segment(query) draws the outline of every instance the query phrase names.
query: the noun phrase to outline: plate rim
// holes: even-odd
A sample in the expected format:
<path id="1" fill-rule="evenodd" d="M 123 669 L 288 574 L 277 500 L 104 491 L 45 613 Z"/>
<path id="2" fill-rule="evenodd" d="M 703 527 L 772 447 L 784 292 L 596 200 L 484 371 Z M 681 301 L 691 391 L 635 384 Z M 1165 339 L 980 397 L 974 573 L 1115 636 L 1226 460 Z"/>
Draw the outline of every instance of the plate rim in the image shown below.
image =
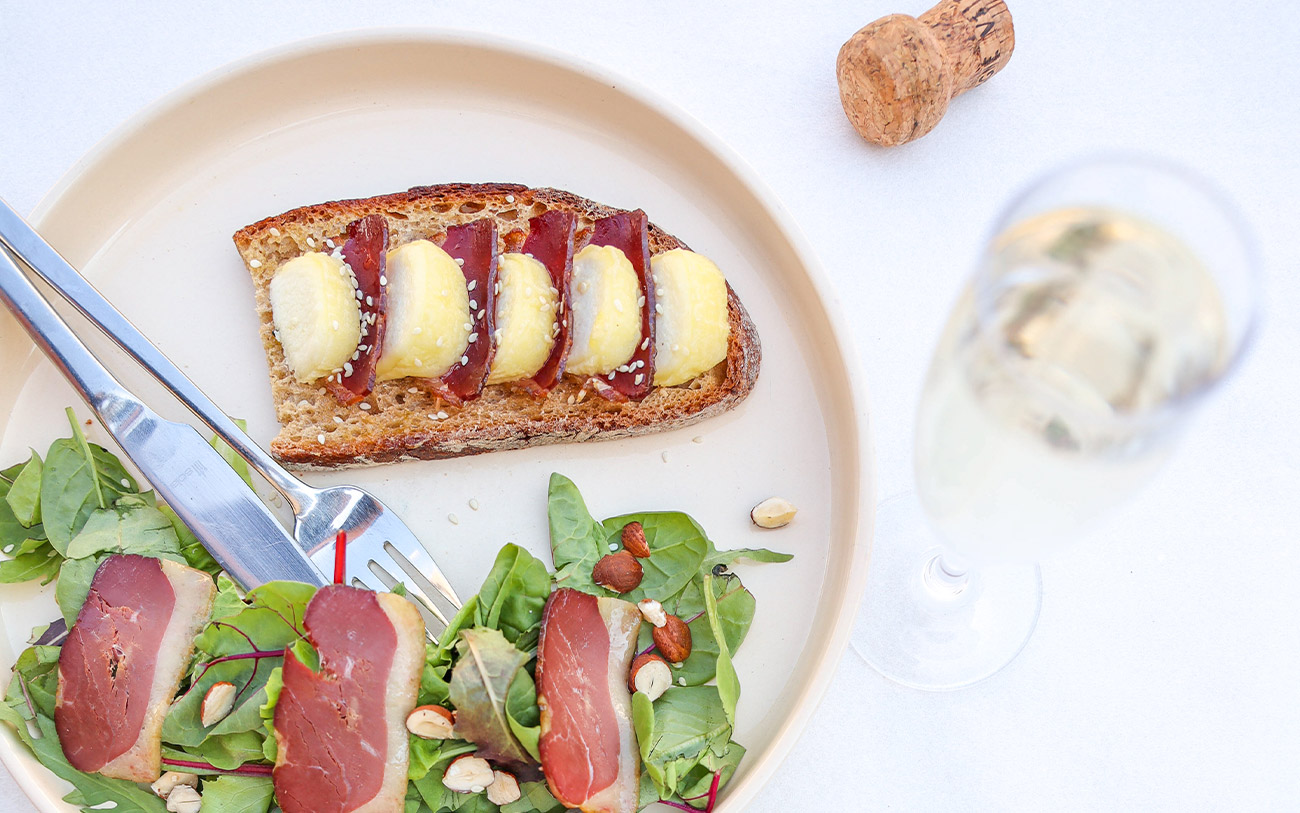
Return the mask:
<path id="1" fill-rule="evenodd" d="M 633 77 L 558 48 L 480 31 L 438 26 L 410 27 L 383 26 L 332 32 L 289 41 L 233 60 L 187 81 L 131 114 L 83 154 L 41 198 L 27 219 L 39 230 L 72 192 L 81 178 L 108 156 L 137 137 L 155 121 L 177 111 L 188 101 L 239 75 L 273 68 L 276 63 L 342 48 L 402 42 L 430 47 L 453 46 L 493 50 L 538 61 L 608 84 L 612 92 L 622 94 L 678 125 L 745 186 L 768 212 L 797 257 L 827 319 L 836 354 L 843 367 L 854 431 L 852 472 L 858 482 L 850 492 L 856 498 L 850 529 L 853 549 L 844 591 L 812 678 L 800 688 L 790 712 L 778 727 L 768 751 L 750 765 L 747 777 L 730 788 L 719 813 L 742 810 L 775 775 L 802 734 L 808 718 L 819 707 L 844 656 L 864 592 L 873 538 L 876 497 L 876 464 L 869 412 L 869 397 L 859 356 L 832 284 L 813 246 L 778 196 L 750 164 L 697 117 Z M 35 762 L 10 732 L 0 738 L 0 760 L 32 803 L 46 813 L 61 813 L 68 808 L 37 788 L 38 778 L 28 770 Z"/>

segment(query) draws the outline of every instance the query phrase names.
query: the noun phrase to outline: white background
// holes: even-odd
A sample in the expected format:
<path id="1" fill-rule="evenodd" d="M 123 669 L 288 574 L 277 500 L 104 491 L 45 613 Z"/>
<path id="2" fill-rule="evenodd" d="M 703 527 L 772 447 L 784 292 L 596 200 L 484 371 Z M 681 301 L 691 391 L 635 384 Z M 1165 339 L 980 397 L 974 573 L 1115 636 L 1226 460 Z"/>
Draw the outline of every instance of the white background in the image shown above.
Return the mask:
<path id="1" fill-rule="evenodd" d="M 24 213 L 96 142 L 154 99 L 222 64 L 305 36 L 366 26 L 438 26 L 487 31 L 571 52 L 656 89 L 713 129 L 766 179 L 810 239 L 840 292 L 871 394 L 881 500 L 909 489 L 912 415 L 930 347 L 998 209 L 1025 183 L 1060 162 L 1102 148 L 1135 148 L 1171 158 L 1210 176 L 1235 199 L 1259 238 L 1267 296 L 1263 333 L 1245 368 L 1200 415 L 1181 451 L 1157 480 L 1088 541 L 1044 564 L 1045 601 L 1037 632 L 1015 663 L 982 685 L 953 694 L 927 694 L 890 684 L 847 651 L 832 687 L 793 753 L 753 805 L 752 810 L 1300 810 L 1300 507 L 1300 158 L 1300 19 L 1288 2 L 1012 0 L 1018 46 L 1006 70 L 957 102 L 934 133 L 911 145 L 884 151 L 859 140 L 842 115 L 835 86 L 835 52 L 857 28 L 886 13 L 925 11 L 924 1 L 607 3 L 441 2 L 144 4 L 4 3 L 0 7 L 0 195 Z M 0 774 L 0 811 L 32 810 L 10 777 Z"/>

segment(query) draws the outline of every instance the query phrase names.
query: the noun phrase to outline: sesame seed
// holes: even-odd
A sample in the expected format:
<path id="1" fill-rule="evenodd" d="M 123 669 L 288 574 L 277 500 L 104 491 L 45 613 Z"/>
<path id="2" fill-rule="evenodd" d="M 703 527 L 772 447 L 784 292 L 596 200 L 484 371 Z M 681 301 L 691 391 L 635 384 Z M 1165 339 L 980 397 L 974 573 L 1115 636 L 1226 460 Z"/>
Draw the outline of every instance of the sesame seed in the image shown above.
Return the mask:
<path id="1" fill-rule="evenodd" d="M 648 348 L 650 340 L 649 337 L 646 337 L 641 344 L 640 347 L 641 350 L 645 350 Z"/>
<path id="2" fill-rule="evenodd" d="M 320 433 L 317 437 L 319 443 L 322 444 L 326 443 L 325 433 Z"/>
<path id="3" fill-rule="evenodd" d="M 313 238 L 309 236 L 305 241 L 308 247 L 315 247 L 315 242 Z"/>
<path id="4" fill-rule="evenodd" d="M 475 317 L 480 320 L 484 318 L 486 311 L 485 309 L 480 309 Z"/>
<path id="5" fill-rule="evenodd" d="M 343 371 L 346 376 L 350 377 L 353 373 L 353 365 L 349 362 L 345 362 L 343 366 Z"/>
<path id="6" fill-rule="evenodd" d="M 328 238 L 325 240 L 325 244 L 327 247 L 332 249 L 336 247 L 334 241 Z"/>
<path id="7" fill-rule="evenodd" d="M 462 267 L 466 264 L 464 258 L 455 258 L 455 261 L 458 266 Z"/>
<path id="8" fill-rule="evenodd" d="M 479 510 L 480 505 L 476 498 L 472 498 L 467 502 L 470 508 L 475 511 Z"/>
<path id="9" fill-rule="evenodd" d="M 464 325 L 464 329 L 467 331 L 472 331 L 473 327 L 472 323 L 468 322 L 467 321 Z"/>
<path id="10" fill-rule="evenodd" d="M 336 319 L 332 321 L 332 326 L 333 330 L 338 331 L 340 327 L 339 323 Z"/>
<path id="11" fill-rule="evenodd" d="M 416 387 L 411 387 L 406 391 L 411 394 L 419 394 L 420 390 Z"/>
<path id="12" fill-rule="evenodd" d="M 333 419 L 337 424 L 343 424 L 344 422 L 343 418 L 339 416 L 334 416 Z"/>
<path id="13" fill-rule="evenodd" d="M 584 294 L 588 292 L 589 288 L 589 284 L 585 281 L 584 281 L 579 284 L 578 289 L 579 293 Z"/>
<path id="14" fill-rule="evenodd" d="M 638 296 L 637 307 L 642 308 L 646 305 L 646 300 L 645 296 Z"/>
<path id="15" fill-rule="evenodd" d="M 387 280 L 386 275 L 381 275 L 378 283 L 382 286 L 387 286 Z"/>
<path id="16" fill-rule="evenodd" d="M 279 229 L 275 227 L 271 227 L 269 230 L 270 235 L 277 238 L 281 236 L 281 233 Z"/>
<path id="17" fill-rule="evenodd" d="M 412 361 L 414 361 L 414 366 L 418 367 L 422 367 L 423 363 L 421 359 L 420 358 L 416 358 Z"/>
<path id="18" fill-rule="evenodd" d="M 351 360 L 355 361 L 359 359 L 360 351 L 360 345 L 358 348 L 351 356 Z"/>
<path id="19" fill-rule="evenodd" d="M 462 355 L 459 363 L 463 366 L 468 364 L 469 360 L 467 355 Z"/>
<path id="20" fill-rule="evenodd" d="M 494 294 L 499 296 L 501 289 L 501 285 L 499 282 L 494 284 Z"/>
<path id="21" fill-rule="evenodd" d="M 370 295 L 365 297 L 365 302 L 368 307 L 373 307 L 374 303 L 373 299 Z"/>
<path id="22" fill-rule="evenodd" d="M 447 518 L 450 523 L 454 525 L 459 524 L 459 520 L 455 513 L 449 513 Z"/>
<path id="23" fill-rule="evenodd" d="M 692 442 L 699 444 L 704 442 L 704 436 L 696 436 L 692 438 Z"/>
<path id="24" fill-rule="evenodd" d="M 370 403 L 366 402 L 362 402 L 357 406 L 363 411 L 370 411 L 372 407 Z"/>
<path id="25" fill-rule="evenodd" d="M 687 682 L 685 677 L 679 677 L 677 681 L 678 685 L 684 687 Z"/>
<path id="26" fill-rule="evenodd" d="M 668 463 L 668 452 L 664 450 L 661 454 L 661 458 L 664 463 Z"/>
<path id="27" fill-rule="evenodd" d="M 438 420 L 438 415 L 434 413 L 430 413 L 426 416 L 431 420 Z"/>
<path id="28" fill-rule="evenodd" d="M 655 292 L 657 297 L 662 297 L 664 294 L 664 289 L 661 287 L 656 287 Z"/>
<path id="29" fill-rule="evenodd" d="M 575 403 L 575 396 L 571 395 L 569 395 L 567 399 L 567 404 L 571 405 Z"/>
<path id="30" fill-rule="evenodd" d="M 495 342 L 500 343 L 503 335 L 503 328 L 499 328 L 493 331 L 493 337 Z"/>
<path id="31" fill-rule="evenodd" d="M 511 194 L 507 194 L 505 198 L 507 203 L 515 203 L 515 197 Z"/>
<path id="32" fill-rule="evenodd" d="M 436 346 L 439 347 L 443 346 L 444 341 L 443 337 L 439 336 L 436 341 Z"/>
<path id="33" fill-rule="evenodd" d="M 615 298 L 613 302 L 614 306 L 617 311 L 621 313 L 624 309 L 621 299 Z"/>
<path id="34" fill-rule="evenodd" d="M 327 394 L 328 390 L 324 387 L 320 387 L 322 388 L 318 388 L 318 393 L 321 394 Z"/>
<path id="35" fill-rule="evenodd" d="M 478 310 L 478 304 L 476 300 L 472 299 L 469 302 L 469 306 L 471 310 Z"/>
<path id="36" fill-rule="evenodd" d="M 249 266 L 255 269 L 260 268 L 262 264 L 259 260 L 254 259 L 249 262 Z"/>
<path id="37" fill-rule="evenodd" d="M 440 420 L 444 420 L 448 418 L 448 413 L 444 411 L 439 411 L 437 414 L 437 418 Z"/>
<path id="38" fill-rule="evenodd" d="M 550 289 L 551 294 L 558 297 L 559 293 L 558 289 L 556 287 L 552 286 Z"/>
<path id="39" fill-rule="evenodd" d="M 422 326 L 415 326 L 412 331 L 413 335 L 418 335 L 422 333 Z"/>
<path id="40" fill-rule="evenodd" d="M 549 301 L 545 295 L 539 295 L 538 299 L 540 303 L 544 305 L 548 305 Z"/>
<path id="41" fill-rule="evenodd" d="M 663 312 L 662 306 L 658 303 L 656 303 L 654 309 L 656 313 L 661 315 Z"/>
<path id="42" fill-rule="evenodd" d="M 370 349 L 368 345 L 363 344 L 359 344 L 357 348 L 358 352 L 365 352 Z"/>
<path id="43" fill-rule="evenodd" d="M 611 371 L 607 376 L 608 380 L 612 380 L 616 377 L 616 372 Z"/>
<path id="44" fill-rule="evenodd" d="M 531 253 L 525 253 L 525 256 L 531 259 L 534 259 L 534 255 Z"/>
<path id="45" fill-rule="evenodd" d="M 674 345 L 673 343 L 672 348 L 671 348 L 673 352 L 678 352 L 680 349 L 680 345 L 675 343 Z"/>
<path id="46" fill-rule="evenodd" d="M 618 549 L 618 544 L 616 543 L 610 543 L 608 547 L 611 552 L 617 551 Z"/>
<path id="47" fill-rule="evenodd" d="M 468 343 L 475 343 L 478 339 L 478 333 L 475 332 L 470 334 L 468 338 Z"/>
<path id="48" fill-rule="evenodd" d="M 130 481 L 126 478 L 121 478 L 119 481 L 124 488 L 130 488 Z"/>
<path id="49" fill-rule="evenodd" d="M 634 379 L 634 385 L 638 386 L 641 385 L 644 380 L 644 374 L 638 373 Z"/>

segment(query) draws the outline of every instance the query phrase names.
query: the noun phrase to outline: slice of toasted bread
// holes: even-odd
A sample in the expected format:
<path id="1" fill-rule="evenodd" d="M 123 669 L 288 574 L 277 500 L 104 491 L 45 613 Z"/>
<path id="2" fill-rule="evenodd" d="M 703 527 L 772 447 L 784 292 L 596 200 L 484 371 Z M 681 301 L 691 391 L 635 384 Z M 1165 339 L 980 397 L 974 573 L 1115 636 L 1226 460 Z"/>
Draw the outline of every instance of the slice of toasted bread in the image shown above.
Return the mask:
<path id="1" fill-rule="evenodd" d="M 299 208 L 245 227 L 233 239 L 252 277 L 277 416 L 283 428 L 269 448 L 276 459 L 293 468 L 328 468 L 389 462 L 407 458 L 436 459 L 545 444 L 614 438 L 679 428 L 732 408 L 751 391 L 760 369 L 761 349 L 754 323 L 729 285 L 730 338 L 726 361 L 682 386 L 655 388 L 644 400 L 614 403 L 594 395 L 582 380 L 567 376 L 543 399 L 510 385 L 487 386 L 480 398 L 453 408 L 406 379 L 380 382 L 362 404 L 344 407 L 318 382 L 303 383 L 294 379 L 274 334 L 268 283 L 281 263 L 308 251 L 328 251 L 344 242 L 348 223 L 372 213 L 386 216 L 390 229 L 390 247 L 419 239 L 440 242 L 449 226 L 489 217 L 495 219 L 503 251 L 520 250 L 531 218 L 551 209 L 571 210 L 578 218 L 577 249 L 589 242 L 594 220 L 621 211 L 560 190 L 491 183 L 427 186 L 373 198 L 330 202 Z M 648 228 L 651 254 L 687 246 L 652 223 Z"/>

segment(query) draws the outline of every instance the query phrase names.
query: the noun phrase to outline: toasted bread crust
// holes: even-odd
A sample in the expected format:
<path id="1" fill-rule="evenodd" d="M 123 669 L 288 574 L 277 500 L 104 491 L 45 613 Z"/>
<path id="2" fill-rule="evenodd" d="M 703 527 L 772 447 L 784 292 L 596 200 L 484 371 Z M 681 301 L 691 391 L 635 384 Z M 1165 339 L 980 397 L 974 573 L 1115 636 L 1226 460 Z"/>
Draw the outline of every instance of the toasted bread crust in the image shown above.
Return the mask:
<path id="1" fill-rule="evenodd" d="M 348 222 L 373 213 L 389 218 L 391 246 L 419 239 L 441 240 L 449 226 L 486 217 L 495 219 L 504 251 L 519 250 L 531 218 L 553 208 L 571 211 L 578 217 L 577 248 L 589 242 L 594 220 L 622 211 L 560 190 L 507 183 L 425 185 L 395 194 L 309 205 L 260 221 L 235 232 L 234 241 L 253 279 L 262 341 L 268 360 L 273 396 L 282 430 L 270 445 L 271 454 L 291 468 L 330 468 L 391 462 L 407 458 L 436 459 L 555 443 L 610 439 L 679 428 L 731 409 L 753 390 L 762 358 L 756 327 L 733 290 L 728 285 L 728 315 L 731 328 L 727 360 L 682 386 L 655 389 L 640 402 L 611 403 L 595 395 L 579 380 L 567 376 L 543 399 L 509 385 L 487 386 L 480 398 L 456 409 L 448 406 L 404 379 L 379 383 L 365 402 L 367 409 L 339 405 L 318 383 L 302 384 L 292 376 L 273 331 L 268 285 L 278 265 L 297 255 L 343 243 Z M 651 222 L 648 238 L 652 255 L 687 245 Z"/>

